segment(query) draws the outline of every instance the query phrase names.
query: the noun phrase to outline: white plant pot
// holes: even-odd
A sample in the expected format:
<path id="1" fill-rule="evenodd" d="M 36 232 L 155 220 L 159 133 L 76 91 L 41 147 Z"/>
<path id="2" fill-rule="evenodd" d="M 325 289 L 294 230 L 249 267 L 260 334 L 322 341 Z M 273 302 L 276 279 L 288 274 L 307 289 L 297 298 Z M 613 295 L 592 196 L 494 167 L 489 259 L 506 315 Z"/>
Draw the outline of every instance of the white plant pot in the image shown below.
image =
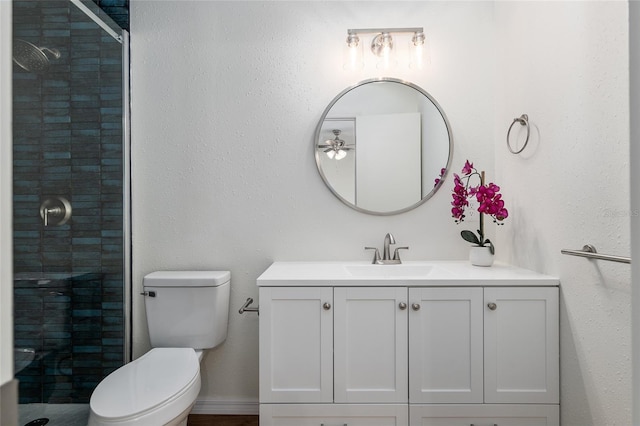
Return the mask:
<path id="1" fill-rule="evenodd" d="M 494 260 L 494 256 L 491 252 L 489 246 L 482 247 L 480 246 L 473 246 L 470 248 L 469 259 L 471 264 L 477 266 L 483 266 L 487 267 L 492 265 Z"/>

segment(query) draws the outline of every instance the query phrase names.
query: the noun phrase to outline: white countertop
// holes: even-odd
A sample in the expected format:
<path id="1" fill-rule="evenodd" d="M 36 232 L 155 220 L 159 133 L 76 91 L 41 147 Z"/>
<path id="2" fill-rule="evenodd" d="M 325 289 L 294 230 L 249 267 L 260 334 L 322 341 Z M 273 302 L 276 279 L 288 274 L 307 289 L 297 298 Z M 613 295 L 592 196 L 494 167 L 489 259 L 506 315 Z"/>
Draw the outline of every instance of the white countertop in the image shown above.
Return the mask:
<path id="1" fill-rule="evenodd" d="M 257 286 L 419 286 L 559 286 L 559 278 L 496 262 L 492 267 L 480 267 L 471 265 L 468 261 L 407 261 L 400 265 L 374 265 L 365 261 L 355 261 L 313 262 L 298 261 L 294 262 L 274 262 L 257 280 Z"/>

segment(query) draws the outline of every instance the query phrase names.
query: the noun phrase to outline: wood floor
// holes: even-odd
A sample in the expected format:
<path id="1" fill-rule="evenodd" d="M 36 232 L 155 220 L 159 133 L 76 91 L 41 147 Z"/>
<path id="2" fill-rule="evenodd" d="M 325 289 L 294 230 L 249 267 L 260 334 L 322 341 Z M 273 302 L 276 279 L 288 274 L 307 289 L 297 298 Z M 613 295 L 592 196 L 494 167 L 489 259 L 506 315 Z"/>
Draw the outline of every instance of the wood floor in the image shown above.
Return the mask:
<path id="1" fill-rule="evenodd" d="M 241 416 L 231 415 L 214 415 L 194 414 L 190 414 L 188 418 L 188 426 L 259 426 L 259 416 L 249 416 L 245 415 Z"/>

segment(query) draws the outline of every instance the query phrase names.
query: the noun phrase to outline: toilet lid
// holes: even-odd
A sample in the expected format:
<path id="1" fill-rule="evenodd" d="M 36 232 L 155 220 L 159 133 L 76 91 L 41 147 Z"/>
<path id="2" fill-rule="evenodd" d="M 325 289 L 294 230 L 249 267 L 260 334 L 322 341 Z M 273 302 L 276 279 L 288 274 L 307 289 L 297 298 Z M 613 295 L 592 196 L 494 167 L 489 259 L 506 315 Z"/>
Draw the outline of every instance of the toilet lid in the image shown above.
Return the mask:
<path id="1" fill-rule="evenodd" d="M 106 377 L 97 387 L 92 394 L 90 402 L 91 410 L 99 416 L 109 418 L 120 418 L 142 413 L 155 407 L 170 399 L 193 384 L 199 376 L 199 360 L 194 350 L 190 348 L 154 348 L 143 356 L 123 366 Z"/>

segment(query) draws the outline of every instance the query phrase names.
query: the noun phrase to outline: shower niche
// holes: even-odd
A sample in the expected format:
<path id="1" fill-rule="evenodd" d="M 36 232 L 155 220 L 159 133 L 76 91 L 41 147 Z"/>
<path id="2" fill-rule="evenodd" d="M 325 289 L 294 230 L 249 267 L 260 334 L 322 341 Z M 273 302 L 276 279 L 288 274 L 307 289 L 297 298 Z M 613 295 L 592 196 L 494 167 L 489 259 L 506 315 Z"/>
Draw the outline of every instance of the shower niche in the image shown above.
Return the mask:
<path id="1" fill-rule="evenodd" d="M 126 361 L 127 343 L 126 313 L 128 280 L 127 257 L 128 166 L 125 157 L 127 149 L 128 36 L 90 0 L 14 0 L 13 5 L 13 139 L 14 347 L 16 376 L 19 380 L 19 403 L 87 403 L 96 384 Z"/>

